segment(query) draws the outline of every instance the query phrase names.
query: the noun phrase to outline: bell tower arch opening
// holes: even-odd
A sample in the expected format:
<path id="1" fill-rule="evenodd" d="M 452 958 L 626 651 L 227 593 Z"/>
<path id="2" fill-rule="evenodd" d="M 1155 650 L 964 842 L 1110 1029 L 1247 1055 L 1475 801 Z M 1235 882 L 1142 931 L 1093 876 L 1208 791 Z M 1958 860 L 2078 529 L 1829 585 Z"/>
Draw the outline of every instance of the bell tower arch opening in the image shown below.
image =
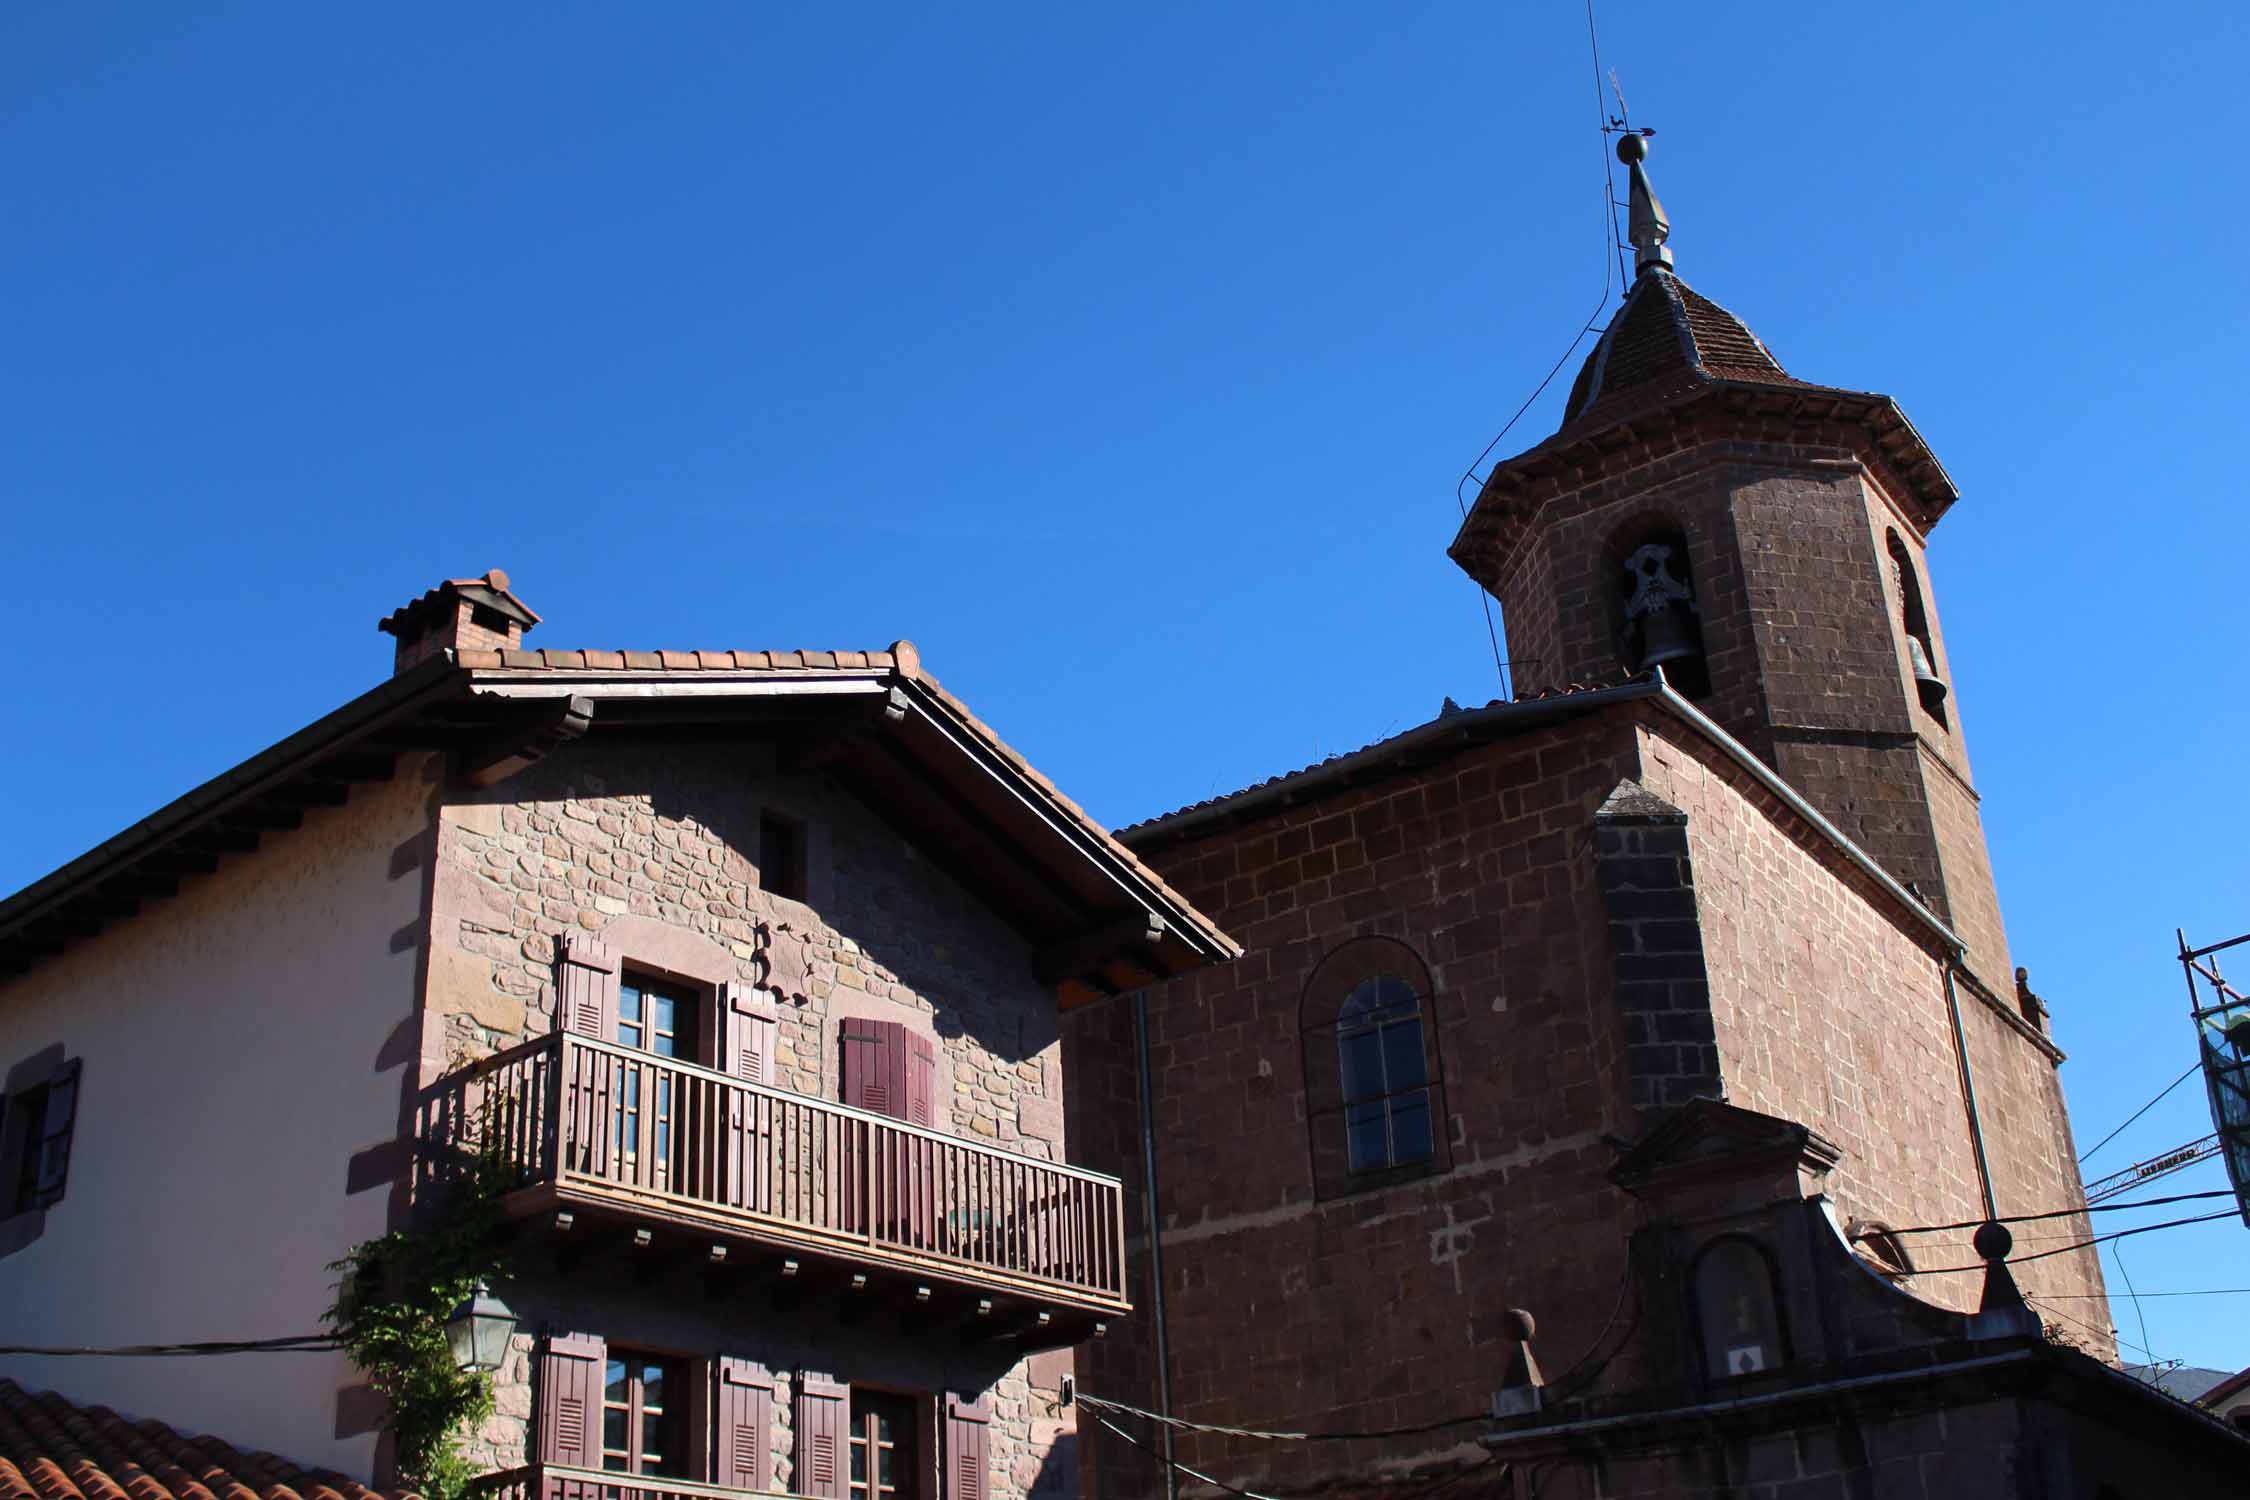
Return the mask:
<path id="1" fill-rule="evenodd" d="M 1643 166 L 1648 143 L 1626 138 L 1637 275 L 1578 373 L 1553 436 L 1493 466 L 1448 552 L 1499 601 L 1525 688 L 1548 691 L 1660 669 L 1667 683 L 1774 770 L 1965 939 L 1975 977 L 1992 993 L 2009 993 L 2012 975 L 1943 647 L 1922 566 L 1924 541 L 1958 496 L 1948 474 L 1896 403 L 1880 394 L 1815 384 L 1792 375 L 1738 316 L 1683 283 L 1672 265 L 1671 222 L 1657 206 Z"/>

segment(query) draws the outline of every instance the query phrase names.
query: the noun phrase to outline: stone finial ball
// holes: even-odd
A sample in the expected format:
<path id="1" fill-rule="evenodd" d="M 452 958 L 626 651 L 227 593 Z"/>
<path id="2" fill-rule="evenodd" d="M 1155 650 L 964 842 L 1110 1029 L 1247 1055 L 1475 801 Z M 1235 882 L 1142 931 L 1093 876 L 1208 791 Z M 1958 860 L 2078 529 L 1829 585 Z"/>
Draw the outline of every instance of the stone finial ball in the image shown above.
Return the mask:
<path id="1" fill-rule="evenodd" d="M 1534 1336 L 1537 1328 L 1532 1314 L 1524 1309 L 1509 1309 L 1506 1315 L 1511 1339 L 1518 1342 L 1529 1342 Z"/>
<path id="2" fill-rule="evenodd" d="M 1646 138 L 1637 132 L 1627 131 L 1619 136 L 1615 149 L 1618 159 L 1628 165 L 1645 160 L 1648 156 L 1649 148 Z"/>
<path id="3" fill-rule="evenodd" d="M 1997 1222 L 1986 1222 L 1976 1231 L 1972 1241 L 1973 1247 L 1980 1257 L 1987 1260 L 2002 1259 L 2008 1255 L 2013 1245 L 2013 1236 L 2005 1226 Z"/>
<path id="4" fill-rule="evenodd" d="M 489 569 L 484 578 L 488 586 L 498 591 L 505 592 L 509 589 L 510 583 L 508 573 L 498 568 Z"/>

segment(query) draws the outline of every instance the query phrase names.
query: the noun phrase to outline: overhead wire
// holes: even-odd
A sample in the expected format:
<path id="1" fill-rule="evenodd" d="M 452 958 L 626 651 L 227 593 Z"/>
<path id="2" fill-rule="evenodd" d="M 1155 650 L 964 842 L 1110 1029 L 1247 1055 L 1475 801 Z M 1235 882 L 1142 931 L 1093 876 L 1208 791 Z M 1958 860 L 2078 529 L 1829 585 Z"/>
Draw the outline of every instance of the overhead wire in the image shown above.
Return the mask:
<path id="1" fill-rule="evenodd" d="M 209 1341 L 186 1343 L 129 1345 L 108 1347 L 0 1345 L 0 1355 L 30 1355 L 51 1357 L 185 1357 L 261 1353 L 314 1353 L 338 1350 L 343 1346 L 332 1336 L 317 1334 L 274 1339 L 239 1341 Z"/>
<path id="2" fill-rule="evenodd" d="M 1982 1219 L 1927 1226 L 1911 1226 L 1888 1230 L 1893 1234 L 1937 1232 L 1980 1228 L 1986 1221 L 2005 1224 L 2037 1222 L 2069 1217 L 2082 1213 L 2109 1212 L 2159 1206 L 2180 1202 L 2236 1196 L 2232 1190 L 2211 1190 L 2192 1193 L 2169 1195 L 2123 1203 L 2104 1203 L 2029 1214 L 2004 1216 L 1991 1220 Z"/>
<path id="3" fill-rule="evenodd" d="M 2165 1229 L 2237 1217 L 2237 1211 L 2230 1209 L 2211 1214 L 2178 1219 L 2111 1232 L 2026 1256 L 2008 1258 L 2007 1264 L 2015 1266 L 2110 1242 L 2118 1239 Z M 1974 1264 L 1916 1270 L 1916 1275 L 1961 1273 L 1986 1269 L 1986 1262 Z"/>
<path id="4" fill-rule="evenodd" d="M 1095 1421 L 1132 1446 L 1182 1474 L 1244 1500 L 1282 1500 L 1277 1497 L 1233 1485 L 1162 1454 L 1096 1411 L 1092 1413 Z M 1427 1487 L 1397 1496 L 1392 1500 L 1426 1500 L 1472 1474 L 1482 1473 L 1490 1464 L 1489 1460 L 1484 1463 L 1466 1466 L 1437 1479 Z M 1498 1469 L 1503 1476 L 1507 1473 L 1509 1466 L 1503 1462 Z M 1163 1421 L 1152 1414 L 1135 1410 L 1137 1414 Z M 1206 1430 L 1228 1432 L 1234 1429 L 1215 1428 Z M 1089 1400 L 1081 1393 L 1076 1399 L 1084 1402 Z M 1109 1406 L 1117 1403 L 1098 1402 L 1093 1404 Z M 1274 1434 L 1248 1433 L 1254 1436 L 1265 1436 Z"/>
<path id="5" fill-rule="evenodd" d="M 2082 1163 L 2116 1139 L 2118 1135 L 2137 1121 L 2201 1068 L 2202 1064 L 2200 1059 L 2155 1096 L 2092 1147 L 2078 1155 L 2078 1161 Z"/>
<path id="6" fill-rule="evenodd" d="M 1476 472 L 1527 411 L 1538 400 L 1590 332 L 1599 325 L 1612 291 L 1611 256 L 1618 247 L 1615 213 L 1614 175 L 1607 146 L 1607 117 L 1601 95 L 1601 69 L 1592 0 L 1587 0 L 1586 8 L 1605 176 L 1603 195 L 1603 285 L 1595 307 L 1556 362 L 1462 474 L 1456 485 L 1457 508 L 1466 523 L 1469 508 L 1464 491 Z M 1489 593 L 1474 578 L 1503 695 L 1512 697 L 1513 687 L 1499 643 Z M 1618 276 L 1624 275 L 1619 261 Z"/>

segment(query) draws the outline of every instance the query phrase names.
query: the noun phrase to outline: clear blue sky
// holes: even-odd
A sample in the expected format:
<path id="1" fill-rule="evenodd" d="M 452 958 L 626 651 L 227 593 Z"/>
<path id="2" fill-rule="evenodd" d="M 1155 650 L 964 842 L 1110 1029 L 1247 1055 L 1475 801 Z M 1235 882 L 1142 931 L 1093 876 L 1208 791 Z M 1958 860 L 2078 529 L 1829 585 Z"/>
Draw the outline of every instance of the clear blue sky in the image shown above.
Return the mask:
<path id="1" fill-rule="evenodd" d="M 380 679 L 389 655 L 372 622 L 442 576 L 506 566 L 557 646 L 875 646 L 909 635 L 935 671 L 1099 816 L 1125 823 L 1373 739 L 1495 690 L 1474 590 L 1446 559 L 1457 476 L 1586 320 L 1602 287 L 1601 155 L 1582 9 L 1543 4 L 867 8 L 754 6 L 11 6 L 0 20 L 0 282 L 0 484 L 14 686 L 0 759 L 11 802 L 0 889 L 13 889 Z M 1798 376 L 1895 394 L 1948 465 L 1965 497 L 1934 537 L 1933 577 L 2016 954 L 2053 1005 L 2074 1120 L 2089 1145 L 2192 1060 L 2171 931 L 2208 939 L 2249 928 L 2235 773 L 2250 724 L 2244 701 L 2241 253 L 2250 229 L 2226 104 L 2248 71 L 2240 6 L 1694 6 L 1606 0 L 1602 40 L 1654 152 L 1683 278 L 1740 313 Z M 2250 1297 L 2221 1297 L 2118 1304 L 2125 1337 L 2198 1364 L 2250 1364 Z M 2126 1264 L 2143 1292 L 2249 1284 L 2239 1223 L 2131 1239 Z M 2117 1167 L 2210 1128 L 2187 1087 L 2090 1164 Z M 1564 380 L 1527 416 L 1510 449 L 1552 430 Z"/>

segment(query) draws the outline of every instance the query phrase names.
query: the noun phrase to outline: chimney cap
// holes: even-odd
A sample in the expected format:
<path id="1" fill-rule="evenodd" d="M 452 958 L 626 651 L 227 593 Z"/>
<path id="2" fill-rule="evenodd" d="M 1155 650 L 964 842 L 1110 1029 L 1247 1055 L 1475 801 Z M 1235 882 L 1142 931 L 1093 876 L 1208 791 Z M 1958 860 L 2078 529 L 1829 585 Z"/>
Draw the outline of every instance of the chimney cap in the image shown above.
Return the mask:
<path id="1" fill-rule="evenodd" d="M 541 618 L 511 591 L 508 573 L 494 567 L 479 577 L 443 580 L 439 585 L 380 619 L 376 628 L 404 640 L 420 632 L 427 617 L 457 599 L 495 610 L 527 630 L 539 623 Z"/>

